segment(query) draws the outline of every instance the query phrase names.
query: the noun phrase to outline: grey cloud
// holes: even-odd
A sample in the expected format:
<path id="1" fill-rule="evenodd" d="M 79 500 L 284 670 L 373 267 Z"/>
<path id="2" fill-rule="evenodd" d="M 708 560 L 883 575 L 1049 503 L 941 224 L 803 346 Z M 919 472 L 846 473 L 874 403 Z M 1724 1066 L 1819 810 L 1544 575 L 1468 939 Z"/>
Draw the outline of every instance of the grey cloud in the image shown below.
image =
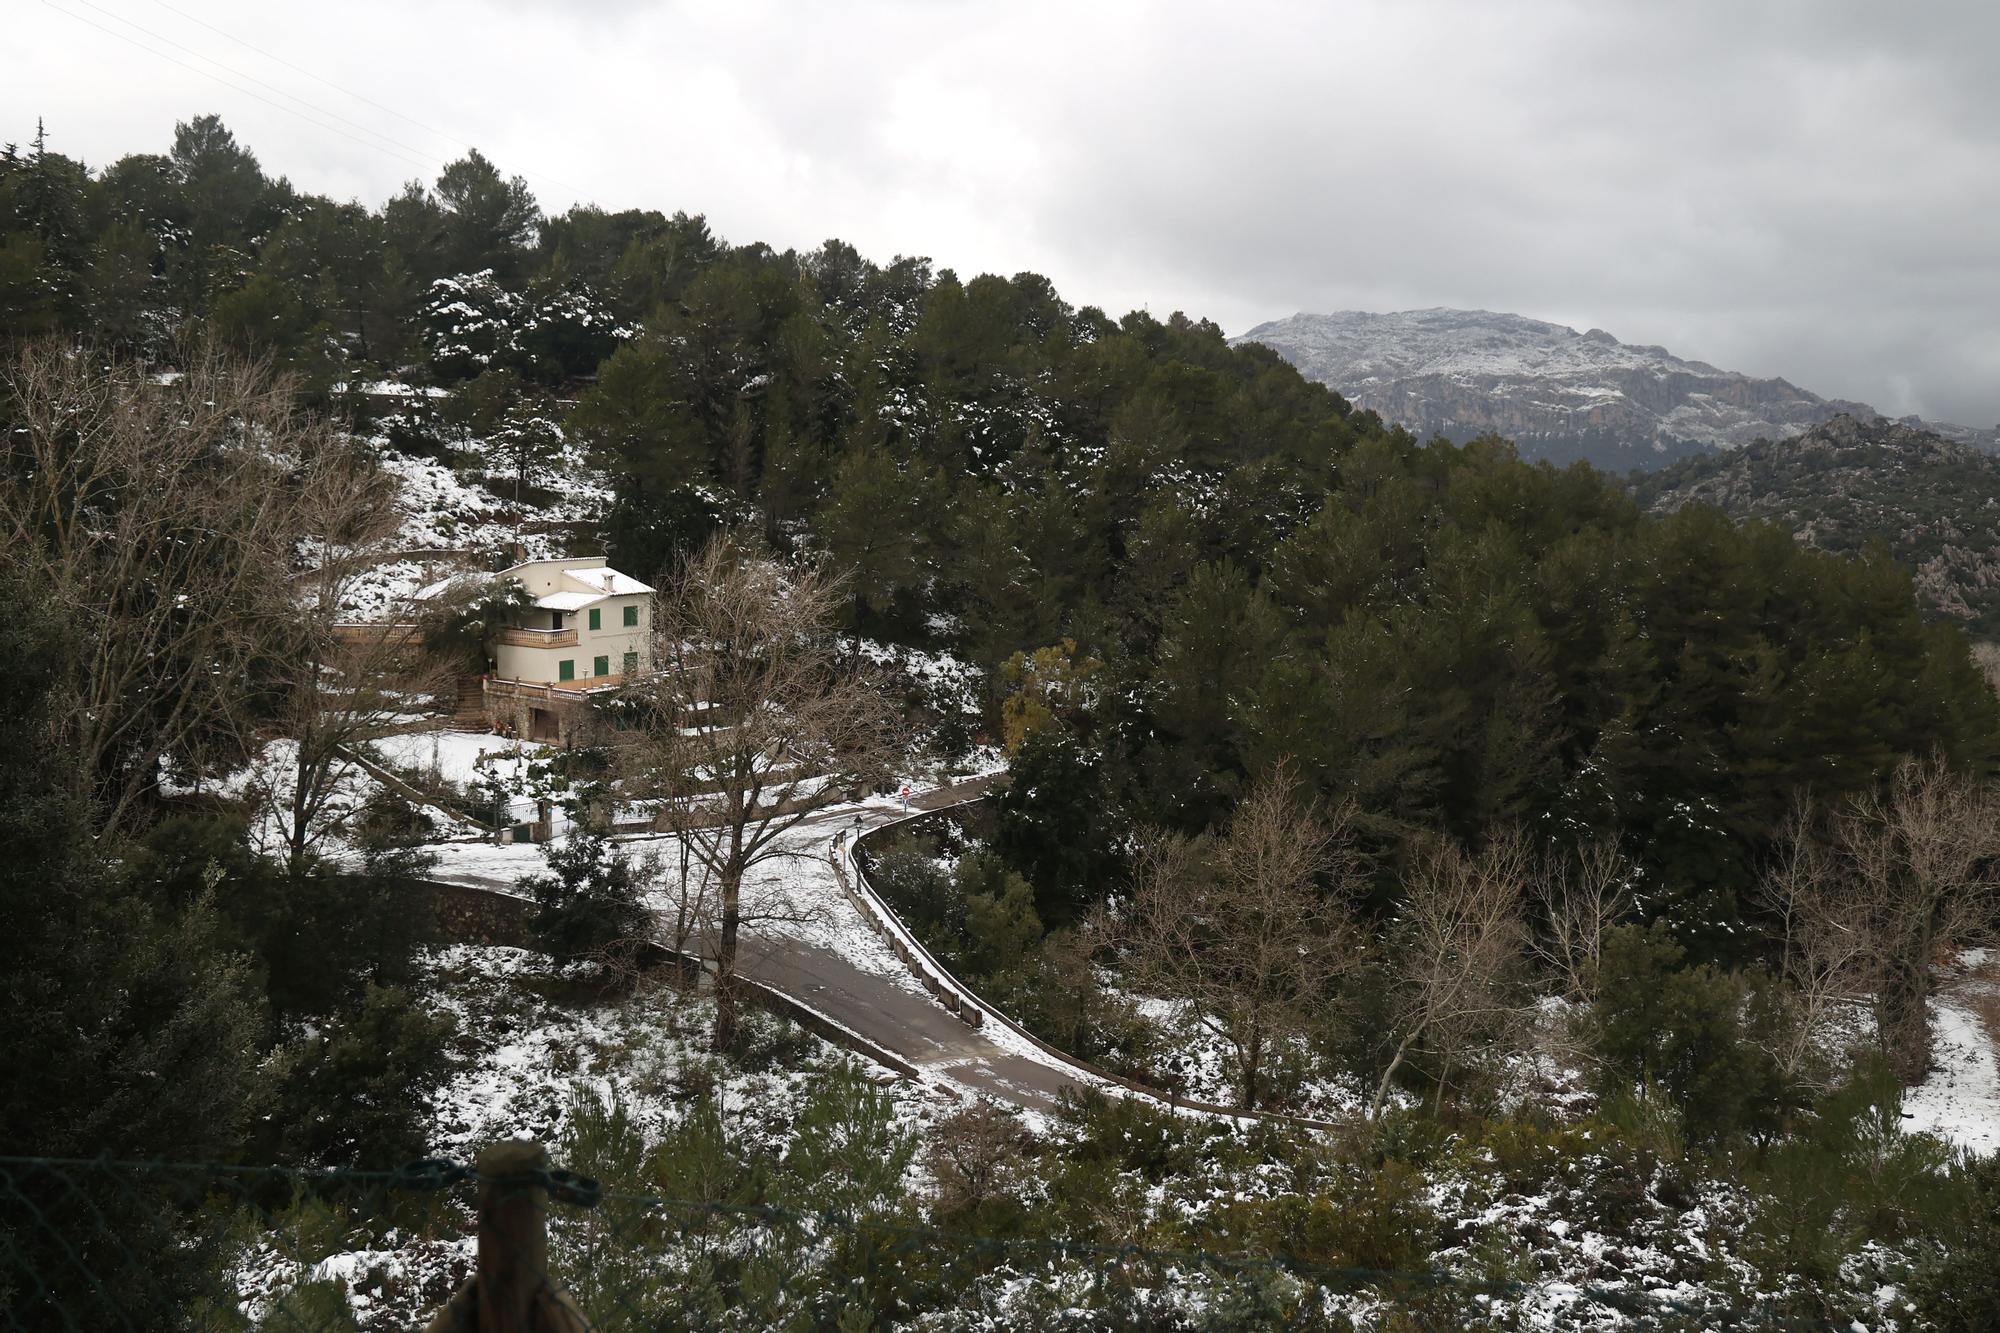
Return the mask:
<path id="1" fill-rule="evenodd" d="M 1755 374 L 1781 374 L 1818 392 L 1985 426 L 2000 419 L 1999 86 L 1988 63 L 2000 44 L 2000 5 L 1799 0 L 1762 4 L 1367 0 L 1343 5 L 1252 3 L 937 4 L 906 0 L 811 4 L 516 0 L 417 7 L 359 0 L 337 19 L 237 2 L 203 16 L 474 142 L 509 170 L 550 172 L 576 188 L 530 177 L 553 208 L 579 193 L 603 204 L 703 210 L 728 237 L 802 246 L 839 234 L 878 256 L 919 251 L 962 271 L 1040 269 L 1077 302 L 1202 312 L 1233 330 L 1299 309 L 1481 306 L 1588 325 Z M 174 116 L 218 108 L 270 165 L 302 185 L 379 200 L 415 171 L 142 57 L 41 7 L 23 16 L 24 42 L 53 53 L 0 91 L 0 134 L 21 139 L 43 110 L 94 159 L 162 145 Z M 173 16 L 133 0 L 106 0 L 167 31 Z"/>

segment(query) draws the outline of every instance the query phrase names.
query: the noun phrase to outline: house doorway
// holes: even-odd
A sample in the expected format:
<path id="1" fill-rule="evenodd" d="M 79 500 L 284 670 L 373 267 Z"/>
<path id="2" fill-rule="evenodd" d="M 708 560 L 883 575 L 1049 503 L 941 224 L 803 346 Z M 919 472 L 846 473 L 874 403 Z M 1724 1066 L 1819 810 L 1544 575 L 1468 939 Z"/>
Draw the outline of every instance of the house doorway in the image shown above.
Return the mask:
<path id="1" fill-rule="evenodd" d="M 560 742 L 560 724 L 556 713 L 550 710 L 532 707 L 529 711 L 529 739 L 538 742 Z"/>

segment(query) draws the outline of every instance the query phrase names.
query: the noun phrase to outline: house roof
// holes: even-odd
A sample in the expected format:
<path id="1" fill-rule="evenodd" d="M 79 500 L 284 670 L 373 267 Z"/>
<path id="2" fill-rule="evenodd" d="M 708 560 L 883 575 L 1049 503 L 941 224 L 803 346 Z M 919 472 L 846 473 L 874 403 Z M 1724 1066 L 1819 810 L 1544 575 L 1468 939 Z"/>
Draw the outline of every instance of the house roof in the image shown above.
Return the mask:
<path id="1" fill-rule="evenodd" d="M 545 595 L 535 600 L 534 606 L 543 609 L 562 611 L 573 611 L 605 599 L 607 594 L 564 591 Z"/>
<path id="2" fill-rule="evenodd" d="M 601 595 L 625 595 L 650 593 L 654 591 L 651 587 L 629 576 L 605 566 L 596 568 L 563 570 L 563 577 L 599 590 Z"/>
<path id="3" fill-rule="evenodd" d="M 460 588 L 490 580 L 494 576 L 480 571 L 460 571 L 419 588 L 411 596 L 414 601 L 429 601 Z"/>
<path id="4" fill-rule="evenodd" d="M 594 600 L 609 596 L 649 594 L 655 590 L 648 585 L 608 566 L 601 557 L 557 557 L 523 562 L 502 571 L 500 577 L 521 578 L 526 571 L 535 570 L 542 576 L 550 578 L 559 590 L 568 582 L 571 591 L 583 590 Z M 557 604 L 544 602 L 543 605 L 559 609 L 569 609 L 584 603 L 564 604 L 557 608 Z"/>
<path id="5" fill-rule="evenodd" d="M 535 570 L 534 582 L 541 586 L 554 585 L 553 590 L 537 597 L 533 604 L 536 608 L 560 612 L 573 612 L 612 597 L 653 593 L 651 587 L 602 563 L 600 558 L 555 558 L 525 562 L 514 566 L 497 576 L 525 583 L 525 572 Z"/>
<path id="6" fill-rule="evenodd" d="M 419 387 L 388 380 L 379 380 L 356 384 L 344 381 L 334 383 L 331 387 L 331 392 L 338 394 L 357 392 L 366 396 L 390 398 L 409 398 L 422 397 L 435 399 L 450 397 L 450 391 L 436 386 Z"/>

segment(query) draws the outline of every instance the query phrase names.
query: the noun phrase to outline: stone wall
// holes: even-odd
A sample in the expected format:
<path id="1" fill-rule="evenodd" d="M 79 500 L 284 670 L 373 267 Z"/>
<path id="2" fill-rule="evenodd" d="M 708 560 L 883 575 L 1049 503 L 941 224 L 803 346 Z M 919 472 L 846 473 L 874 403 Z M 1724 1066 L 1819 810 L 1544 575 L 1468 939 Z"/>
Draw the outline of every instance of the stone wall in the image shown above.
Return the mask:
<path id="1" fill-rule="evenodd" d="M 533 907 L 532 902 L 493 890 L 439 881 L 429 881 L 433 904 L 441 936 L 453 942 L 520 948 L 533 948 L 528 926 L 528 916 Z"/>

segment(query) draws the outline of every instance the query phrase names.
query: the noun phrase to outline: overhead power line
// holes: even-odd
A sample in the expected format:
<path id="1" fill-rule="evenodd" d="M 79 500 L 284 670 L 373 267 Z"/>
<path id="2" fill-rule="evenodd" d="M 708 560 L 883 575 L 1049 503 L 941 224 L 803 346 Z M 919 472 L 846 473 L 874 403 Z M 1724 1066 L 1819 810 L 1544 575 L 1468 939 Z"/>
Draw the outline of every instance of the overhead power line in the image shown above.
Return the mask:
<path id="1" fill-rule="evenodd" d="M 221 27 L 162 0 L 152 0 L 159 7 L 220 35 L 252 52 L 399 119 L 464 148 L 475 147 L 470 143 L 353 90 L 325 78 L 308 69 L 252 43 Z"/>
<path id="2" fill-rule="evenodd" d="M 357 136 L 335 125 L 325 123 L 295 108 L 273 100 L 216 73 L 185 61 L 92 19 L 87 15 L 66 8 L 52 0 L 43 0 L 44 4 L 58 12 L 127 43 L 149 54 L 206 77 L 248 97 L 291 115 L 319 129 L 334 133 L 373 150 L 409 163 L 427 171 L 435 169 L 437 162 L 411 158 L 401 151 Z"/>
<path id="3" fill-rule="evenodd" d="M 462 149 L 473 149 L 477 145 L 323 76 L 306 67 L 253 43 L 235 33 L 163 0 L 152 0 L 161 8 L 211 31 L 264 58 L 313 80 L 318 83 L 445 140 Z M 585 192 L 575 185 L 542 172 L 524 168 L 524 173 L 570 192 L 581 200 Z"/>
<path id="4" fill-rule="evenodd" d="M 257 101 L 434 176 L 445 162 L 444 156 L 413 145 L 271 83 L 110 10 L 92 0 L 73 0 L 76 4 L 95 11 L 151 39 L 223 70 L 223 74 L 191 63 L 52 0 L 42 0 L 45 5 L 161 59 L 208 78 Z M 162 0 L 154 0 L 164 9 L 211 30 L 256 54 L 467 150 L 473 144 L 341 85 Z M 583 199 L 584 191 L 574 185 L 543 173 L 530 170 L 525 173 Z M 293 107 L 242 85 L 247 82 L 298 105 Z"/>
<path id="5" fill-rule="evenodd" d="M 397 150 L 414 162 L 429 168 L 443 161 L 437 155 L 408 144 L 241 70 L 132 20 L 91 0 L 72 0 L 77 4 L 93 10 L 150 38 L 212 65 L 237 78 L 244 80 L 381 142 L 385 150 Z"/>

